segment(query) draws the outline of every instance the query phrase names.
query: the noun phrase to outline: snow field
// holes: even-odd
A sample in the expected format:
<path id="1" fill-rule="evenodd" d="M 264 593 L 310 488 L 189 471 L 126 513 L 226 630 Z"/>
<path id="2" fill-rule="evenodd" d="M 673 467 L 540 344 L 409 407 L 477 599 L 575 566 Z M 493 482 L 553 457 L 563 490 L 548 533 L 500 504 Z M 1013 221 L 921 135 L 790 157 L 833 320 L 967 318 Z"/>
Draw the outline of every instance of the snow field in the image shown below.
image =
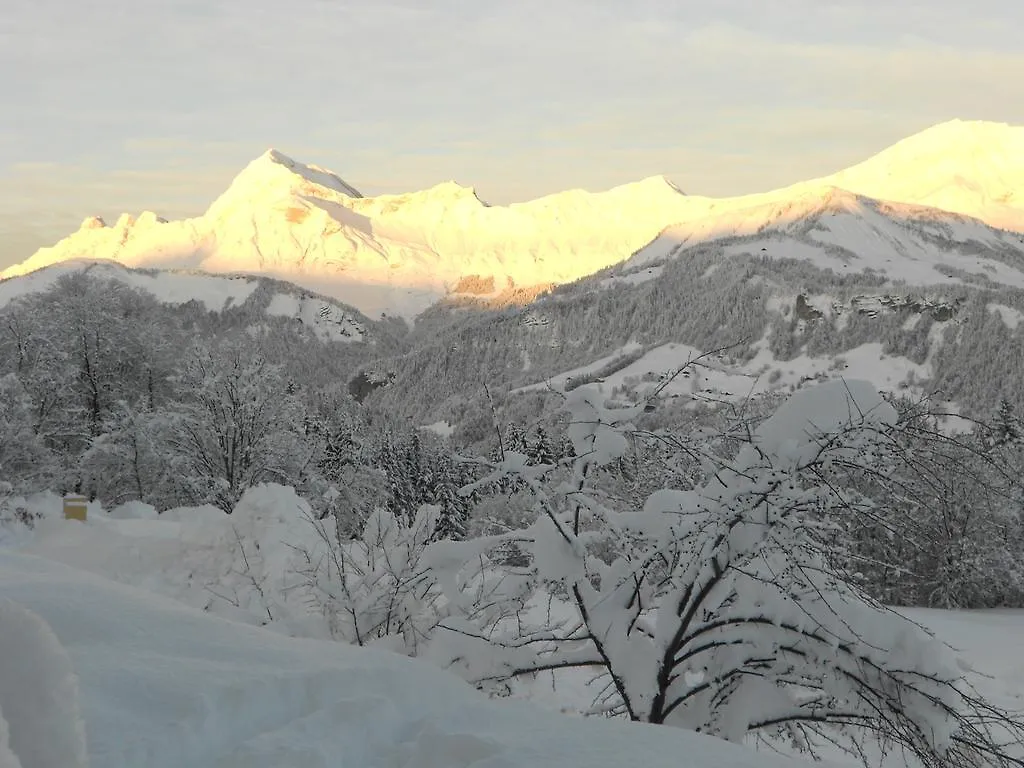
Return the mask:
<path id="1" fill-rule="evenodd" d="M 885 391 L 901 391 L 911 374 L 918 380 L 927 379 L 931 374 L 930 364 L 919 365 L 901 356 L 884 354 L 882 343 L 867 343 L 832 357 L 813 357 L 803 354 L 789 360 L 777 360 L 768 348 L 766 340 L 762 339 L 754 345 L 758 352 L 750 361 L 742 365 L 708 356 L 703 351 L 685 344 L 669 343 L 648 349 L 639 359 L 602 378 L 601 387 L 608 395 L 618 387 L 641 393 L 647 391 L 690 361 L 699 361 L 662 389 L 664 397 L 694 396 L 736 402 L 769 390 L 802 387 L 807 381 L 853 376 L 869 380 Z M 513 390 L 512 394 L 541 390 L 551 387 L 559 390 L 575 377 L 593 374 L 624 355 L 638 351 L 640 345 L 629 345 L 589 364 L 553 376 L 545 381 Z"/>

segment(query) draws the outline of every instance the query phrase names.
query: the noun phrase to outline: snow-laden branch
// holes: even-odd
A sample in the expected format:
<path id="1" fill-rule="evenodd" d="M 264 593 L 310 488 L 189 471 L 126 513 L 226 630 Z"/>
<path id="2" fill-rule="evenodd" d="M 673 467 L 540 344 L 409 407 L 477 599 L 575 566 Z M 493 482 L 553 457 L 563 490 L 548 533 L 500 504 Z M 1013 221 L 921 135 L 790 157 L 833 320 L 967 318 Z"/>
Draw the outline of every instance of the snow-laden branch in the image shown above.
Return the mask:
<path id="1" fill-rule="evenodd" d="M 752 733 L 798 733 L 806 750 L 833 741 L 866 760 L 865 737 L 879 749 L 899 748 L 930 766 L 968 766 L 979 760 L 999 765 L 1016 764 L 999 735 L 1018 742 L 1023 728 L 972 693 L 952 651 L 905 618 L 862 594 L 840 565 L 845 554 L 838 534 L 853 521 L 873 519 L 886 499 L 864 494 L 861 479 L 891 477 L 894 466 L 914 459 L 902 450 L 897 413 L 867 382 L 828 383 L 795 394 L 748 436 L 734 456 L 713 457 L 702 485 L 686 491 L 664 489 L 651 494 L 640 511 L 620 510 L 599 492 L 596 477 L 629 450 L 631 423 L 646 407 L 608 408 L 598 387 L 582 386 L 565 395 L 574 455 L 560 466 L 527 466 L 520 455 L 506 452 L 483 483 L 511 475 L 534 494 L 540 515 L 530 527 L 481 540 L 435 545 L 424 556 L 454 611 L 441 623 L 431 651 L 479 684 L 542 671 L 583 668 L 601 671 L 608 684 L 600 711 L 621 713 L 635 720 L 676 725 L 738 741 Z M 468 574 L 501 573 L 486 554 L 513 539 L 529 558 L 514 605 L 503 611 L 476 612 L 458 585 Z M 528 621 L 527 602 L 555 594 L 562 611 L 560 623 Z M 615 541 L 614 556 L 597 556 L 596 541 Z"/>

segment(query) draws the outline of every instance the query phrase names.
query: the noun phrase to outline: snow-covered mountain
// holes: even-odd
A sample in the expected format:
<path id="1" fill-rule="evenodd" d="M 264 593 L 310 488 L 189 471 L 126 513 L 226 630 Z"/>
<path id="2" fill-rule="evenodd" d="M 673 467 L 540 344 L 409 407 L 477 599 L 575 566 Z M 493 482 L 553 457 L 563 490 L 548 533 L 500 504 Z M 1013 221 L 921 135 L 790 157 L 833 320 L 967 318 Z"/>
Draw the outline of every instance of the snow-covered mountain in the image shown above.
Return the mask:
<path id="1" fill-rule="evenodd" d="M 283 278 L 346 302 L 371 315 L 384 312 L 412 317 L 450 292 L 495 297 L 512 288 L 569 282 L 634 257 L 633 266 L 652 263 L 684 245 L 753 234 L 793 236 L 785 250 L 845 270 L 875 269 L 896 279 L 952 280 L 949 267 L 1017 285 L 1024 279 L 1024 266 L 1017 268 L 1024 214 L 1024 127 L 956 120 L 914 135 L 867 161 L 835 175 L 762 194 L 719 199 L 686 195 L 661 176 L 597 193 L 573 190 L 510 206 L 489 206 L 473 190 L 450 181 L 416 193 L 366 197 L 330 171 L 296 162 L 272 149 L 251 163 L 201 217 L 168 223 L 149 211 L 136 218 L 124 214 L 112 227 L 92 217 L 75 233 L 0 274 L 9 278 L 69 259 L 108 259 L 133 267 L 191 269 L 219 273 L 255 273 Z M 991 258 L 992 249 L 1006 256 Z"/>
<path id="2" fill-rule="evenodd" d="M 685 208 L 686 197 L 663 178 L 653 178 L 596 195 L 576 190 L 509 207 L 489 207 L 470 189 L 450 181 L 420 192 L 365 198 L 331 173 L 293 161 L 272 149 L 250 164 L 200 218 L 168 222 L 147 211 L 136 219 L 124 214 L 112 227 L 97 218 L 87 219 L 76 233 L 0 274 L 3 278 L 25 274 L 41 267 L 76 258 L 111 259 L 132 267 L 196 269 L 216 273 L 254 273 L 279 277 L 338 298 L 372 315 L 382 311 L 411 317 L 463 283 L 477 293 L 497 294 L 508 288 L 570 281 L 614 264 L 647 243 Z"/>

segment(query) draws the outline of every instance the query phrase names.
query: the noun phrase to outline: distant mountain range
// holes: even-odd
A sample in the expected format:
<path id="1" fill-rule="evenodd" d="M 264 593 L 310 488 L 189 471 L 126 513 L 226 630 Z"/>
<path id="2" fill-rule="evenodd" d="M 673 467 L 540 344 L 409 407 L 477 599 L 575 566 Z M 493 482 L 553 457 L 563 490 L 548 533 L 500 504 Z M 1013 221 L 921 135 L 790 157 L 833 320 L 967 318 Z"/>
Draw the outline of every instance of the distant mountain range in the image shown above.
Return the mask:
<path id="1" fill-rule="evenodd" d="M 334 173 L 295 161 L 272 149 L 249 164 L 201 217 L 168 223 L 149 211 L 136 218 L 124 214 L 111 227 L 98 218 L 88 218 L 77 232 L 0 273 L 0 278 L 13 278 L 68 260 L 106 260 L 137 268 L 272 276 L 351 305 L 371 317 L 384 314 L 412 318 L 444 297 L 472 297 L 476 301 L 535 295 L 531 288 L 569 283 L 609 268 L 608 280 L 640 280 L 656 266 L 699 245 L 718 241 L 734 243 L 724 251 L 802 259 L 841 274 L 865 274 L 917 285 L 1001 285 L 1024 288 L 1024 127 L 956 121 L 930 128 L 843 172 L 767 193 L 719 199 L 687 195 L 662 176 L 595 193 L 573 190 L 510 206 L 488 206 L 469 188 L 450 182 L 410 194 L 365 197 Z"/>

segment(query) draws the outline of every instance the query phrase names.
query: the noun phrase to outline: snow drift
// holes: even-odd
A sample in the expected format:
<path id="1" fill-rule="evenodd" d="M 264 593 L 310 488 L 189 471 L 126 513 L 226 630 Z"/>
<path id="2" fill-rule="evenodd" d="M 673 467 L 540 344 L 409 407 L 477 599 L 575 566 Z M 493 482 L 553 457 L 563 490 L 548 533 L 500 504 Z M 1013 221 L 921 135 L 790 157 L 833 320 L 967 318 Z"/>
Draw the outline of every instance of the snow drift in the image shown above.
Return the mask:
<path id="1" fill-rule="evenodd" d="M 40 616 L 10 599 L 0 599 L 0 768 L 87 768 L 88 764 L 83 724 L 78 709 L 78 683 L 70 659 L 51 629 Z"/>
<path id="2" fill-rule="evenodd" d="M 68 651 L 81 679 L 81 697 L 92 765 L 107 768 L 232 768 L 320 767 L 345 765 L 420 768 L 547 766 L 617 768 L 623 765 L 679 766 L 681 754 L 692 767 L 766 768 L 793 764 L 692 733 L 636 725 L 555 717 L 522 703 L 489 701 L 449 674 L 398 655 L 318 641 L 293 639 L 212 617 L 151 594 L 36 557 L 0 551 L 0 598 L 15 599 L 45 618 Z M 17 654 L 1 659 L 5 672 L 22 657 Z"/>

